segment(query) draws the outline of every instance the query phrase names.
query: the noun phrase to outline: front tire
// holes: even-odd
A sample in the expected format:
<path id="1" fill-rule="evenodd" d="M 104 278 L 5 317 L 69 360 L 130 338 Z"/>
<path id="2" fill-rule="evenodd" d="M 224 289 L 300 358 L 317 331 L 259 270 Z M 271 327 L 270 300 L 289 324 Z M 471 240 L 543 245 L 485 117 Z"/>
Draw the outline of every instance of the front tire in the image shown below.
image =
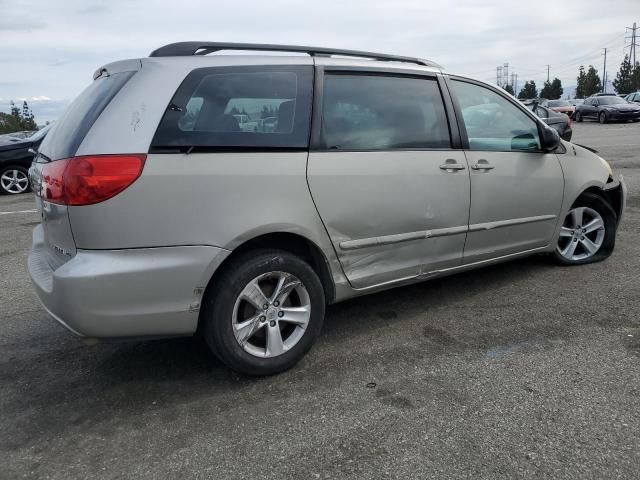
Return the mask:
<path id="1" fill-rule="evenodd" d="M 565 217 L 561 229 L 557 247 L 554 253 L 555 260 L 562 265 L 578 265 L 596 262 L 606 259 L 614 251 L 617 222 L 617 217 L 611 206 L 600 196 L 589 193 L 585 193 L 578 198 Z"/>
<path id="2" fill-rule="evenodd" d="M 18 166 L 11 166 L 3 168 L 0 172 L 0 194 L 10 195 L 14 195 L 28 192 L 30 188 L 28 172 L 26 168 Z"/>
<path id="3" fill-rule="evenodd" d="M 242 255 L 225 267 L 208 288 L 205 294 L 201 320 L 202 332 L 211 350 L 228 367 L 240 373 L 259 376 L 270 375 L 282 372 L 294 366 L 310 349 L 320 332 L 324 318 L 325 304 L 324 289 L 315 271 L 299 257 L 280 250 L 259 250 Z"/>
<path id="4" fill-rule="evenodd" d="M 608 120 L 605 113 L 603 112 L 602 111 L 599 115 L 598 119 L 600 124 L 606 124 Z"/>
<path id="5" fill-rule="evenodd" d="M 580 111 L 575 113 L 575 118 L 576 122 L 583 122 L 583 117 Z"/>

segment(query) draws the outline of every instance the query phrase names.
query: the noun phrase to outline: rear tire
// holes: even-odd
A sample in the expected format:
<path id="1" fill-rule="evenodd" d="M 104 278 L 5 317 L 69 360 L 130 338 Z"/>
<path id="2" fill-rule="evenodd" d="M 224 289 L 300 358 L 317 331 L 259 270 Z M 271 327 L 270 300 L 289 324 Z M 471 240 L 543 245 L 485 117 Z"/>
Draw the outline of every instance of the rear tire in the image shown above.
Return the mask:
<path id="1" fill-rule="evenodd" d="M 556 262 L 562 265 L 579 265 L 601 261 L 610 256 L 614 249 L 617 224 L 617 215 L 610 205 L 600 196 L 590 193 L 584 193 L 576 201 L 567 214 L 562 225 L 557 247 L 553 254 Z"/>
<path id="2" fill-rule="evenodd" d="M 316 273 L 306 262 L 287 252 L 276 250 L 257 250 L 238 257 L 225 267 L 209 286 L 205 294 L 200 322 L 205 340 L 212 351 L 226 366 L 240 373 L 258 376 L 270 375 L 282 372 L 292 367 L 310 350 L 322 327 L 325 309 L 324 289 Z"/>

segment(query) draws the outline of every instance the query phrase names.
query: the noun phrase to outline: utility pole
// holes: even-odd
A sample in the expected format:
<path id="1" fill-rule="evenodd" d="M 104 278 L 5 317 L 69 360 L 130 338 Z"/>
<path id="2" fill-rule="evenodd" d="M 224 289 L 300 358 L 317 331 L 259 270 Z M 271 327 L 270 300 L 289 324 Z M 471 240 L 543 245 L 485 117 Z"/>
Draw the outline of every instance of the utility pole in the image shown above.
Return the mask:
<path id="1" fill-rule="evenodd" d="M 604 48 L 604 63 L 603 68 L 602 87 L 602 93 L 606 93 L 606 64 L 607 48 Z"/>
<path id="2" fill-rule="evenodd" d="M 504 79 L 503 86 L 506 86 L 509 82 L 509 72 L 508 74 L 509 63 L 507 62 L 508 63 L 504 63 L 503 68 L 504 66 Z"/>
<path id="3" fill-rule="evenodd" d="M 636 22 L 634 22 L 632 27 L 626 27 L 626 29 L 631 31 L 631 37 L 625 37 L 625 40 L 630 38 L 631 43 L 623 48 L 630 48 L 629 60 L 632 66 L 635 66 L 636 62 L 636 47 L 640 46 L 638 43 L 638 39 L 637 28 Z"/>
<path id="4" fill-rule="evenodd" d="M 550 83 L 550 66 L 548 63 L 547 68 L 547 83 Z"/>

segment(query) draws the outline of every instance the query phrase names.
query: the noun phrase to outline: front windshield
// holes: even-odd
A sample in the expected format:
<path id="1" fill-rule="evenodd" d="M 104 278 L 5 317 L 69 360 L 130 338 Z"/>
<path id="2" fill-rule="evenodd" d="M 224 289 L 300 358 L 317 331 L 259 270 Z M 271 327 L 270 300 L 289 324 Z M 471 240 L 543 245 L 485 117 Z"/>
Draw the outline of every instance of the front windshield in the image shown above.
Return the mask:
<path id="1" fill-rule="evenodd" d="M 548 102 L 548 106 L 551 107 L 563 107 L 570 106 L 570 104 L 568 101 L 562 100 L 553 100 Z"/>
<path id="2" fill-rule="evenodd" d="M 603 96 L 598 99 L 600 105 L 609 105 L 620 104 L 624 104 L 628 103 L 627 101 L 621 98 L 612 96 L 610 97 Z"/>

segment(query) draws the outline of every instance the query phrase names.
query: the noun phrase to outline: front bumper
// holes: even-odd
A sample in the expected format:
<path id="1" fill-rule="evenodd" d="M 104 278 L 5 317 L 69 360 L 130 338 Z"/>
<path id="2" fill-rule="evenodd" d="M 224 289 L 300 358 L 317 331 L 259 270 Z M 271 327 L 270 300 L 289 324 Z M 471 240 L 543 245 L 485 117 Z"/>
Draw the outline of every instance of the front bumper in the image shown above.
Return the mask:
<path id="1" fill-rule="evenodd" d="M 640 112 L 623 112 L 614 110 L 612 111 L 606 111 L 605 114 L 609 120 L 635 120 L 640 119 Z"/>
<path id="2" fill-rule="evenodd" d="M 617 216 L 617 224 L 619 225 L 626 207 L 627 197 L 627 187 L 623 176 L 619 174 L 618 178 L 608 183 L 603 187 L 604 191 L 608 198 L 610 203 L 615 209 Z"/>
<path id="3" fill-rule="evenodd" d="M 47 312 L 67 329 L 79 336 L 93 338 L 122 338 L 133 337 L 189 335 L 196 331 L 201 297 L 212 274 L 230 252 L 221 248 L 204 246 L 189 246 L 118 250 L 79 250 L 74 257 L 55 270 L 48 265 L 42 226 L 34 228 L 32 250 L 28 259 L 28 270 L 37 294 Z"/>

